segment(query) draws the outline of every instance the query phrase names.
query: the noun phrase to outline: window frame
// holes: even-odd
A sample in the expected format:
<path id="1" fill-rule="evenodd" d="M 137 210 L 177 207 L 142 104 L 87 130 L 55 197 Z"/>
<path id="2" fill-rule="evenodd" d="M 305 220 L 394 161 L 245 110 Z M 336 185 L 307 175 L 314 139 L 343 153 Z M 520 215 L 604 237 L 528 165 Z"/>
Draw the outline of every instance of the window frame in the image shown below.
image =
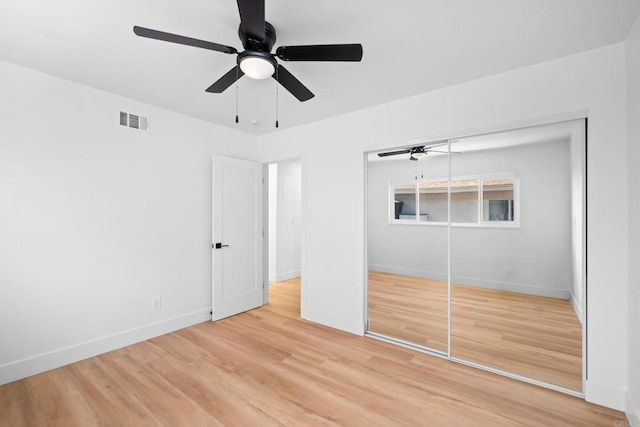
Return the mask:
<path id="1" fill-rule="evenodd" d="M 447 206 L 450 211 L 451 182 L 478 180 L 477 195 L 477 222 L 451 222 L 451 226 L 460 227 L 493 228 L 520 228 L 521 224 L 520 181 L 518 173 L 512 172 L 501 173 L 479 174 L 461 176 L 418 178 L 412 183 L 393 181 L 389 181 L 388 214 L 388 224 L 393 225 L 409 225 L 442 226 L 448 225 L 449 221 L 427 221 L 420 220 L 420 192 L 421 184 L 432 182 L 447 182 Z M 497 221 L 484 218 L 484 181 L 502 181 L 509 180 L 513 182 L 513 221 Z M 414 218 L 395 219 L 396 187 L 408 187 L 413 186 L 415 209 Z M 449 220 L 451 215 L 447 213 Z"/>

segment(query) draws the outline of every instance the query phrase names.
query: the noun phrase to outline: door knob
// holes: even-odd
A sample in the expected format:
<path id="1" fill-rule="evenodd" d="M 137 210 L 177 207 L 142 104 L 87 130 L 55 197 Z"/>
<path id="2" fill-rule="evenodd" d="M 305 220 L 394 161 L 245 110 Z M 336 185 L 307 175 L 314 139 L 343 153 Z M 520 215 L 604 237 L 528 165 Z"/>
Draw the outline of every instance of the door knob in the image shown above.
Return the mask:
<path id="1" fill-rule="evenodd" d="M 215 244 L 211 246 L 216 249 L 220 249 L 225 247 L 229 247 L 229 245 L 225 245 L 221 243 L 215 243 Z"/>

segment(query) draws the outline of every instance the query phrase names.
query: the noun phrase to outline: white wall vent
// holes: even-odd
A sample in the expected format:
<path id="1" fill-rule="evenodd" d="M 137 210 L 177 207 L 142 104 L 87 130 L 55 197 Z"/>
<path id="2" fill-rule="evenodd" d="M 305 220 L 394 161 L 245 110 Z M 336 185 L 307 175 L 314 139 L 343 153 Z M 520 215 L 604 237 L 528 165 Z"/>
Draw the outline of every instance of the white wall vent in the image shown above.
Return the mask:
<path id="1" fill-rule="evenodd" d="M 148 117 L 143 116 L 122 111 L 119 111 L 119 125 L 126 128 L 140 131 L 147 132 L 149 128 L 149 121 Z"/>

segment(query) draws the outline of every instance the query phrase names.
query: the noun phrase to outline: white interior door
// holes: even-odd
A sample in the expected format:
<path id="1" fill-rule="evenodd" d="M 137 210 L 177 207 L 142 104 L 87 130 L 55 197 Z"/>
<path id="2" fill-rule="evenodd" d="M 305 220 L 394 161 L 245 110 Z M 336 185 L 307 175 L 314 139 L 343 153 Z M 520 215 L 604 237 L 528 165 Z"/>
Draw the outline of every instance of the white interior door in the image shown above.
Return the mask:
<path id="1" fill-rule="evenodd" d="M 263 169 L 262 163 L 219 156 L 213 156 L 213 196 L 212 234 L 213 238 L 212 250 L 213 266 L 212 319 L 216 321 L 263 305 L 264 281 L 263 258 Z"/>

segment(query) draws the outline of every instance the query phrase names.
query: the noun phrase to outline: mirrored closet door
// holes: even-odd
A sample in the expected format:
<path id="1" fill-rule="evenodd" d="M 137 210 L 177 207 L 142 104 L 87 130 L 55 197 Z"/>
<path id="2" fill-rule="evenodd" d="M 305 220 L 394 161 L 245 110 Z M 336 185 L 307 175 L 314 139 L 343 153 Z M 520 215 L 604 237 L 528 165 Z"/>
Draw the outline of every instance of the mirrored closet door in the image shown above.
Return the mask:
<path id="1" fill-rule="evenodd" d="M 410 160 L 417 147 L 407 147 L 408 153 L 380 157 L 378 152 L 369 154 L 367 187 L 368 261 L 369 274 L 367 304 L 369 333 L 443 354 L 450 358 L 520 378 L 546 383 L 561 389 L 581 393 L 583 377 L 583 328 L 585 281 L 584 267 L 585 249 L 585 120 L 568 122 L 463 138 L 453 139 L 446 144 L 425 143 L 426 155 L 417 160 Z"/>
<path id="2" fill-rule="evenodd" d="M 425 181 L 422 162 L 411 159 L 412 154 L 408 152 L 392 156 L 371 156 L 372 160 L 368 165 L 368 256 L 369 262 L 368 299 L 368 311 L 369 331 L 407 343 L 448 354 L 448 226 L 448 207 L 447 198 L 449 166 L 446 144 L 439 148 L 440 153 L 429 166 L 428 174 L 435 179 Z M 428 222 L 437 226 L 424 226 Z M 387 157 L 398 157 L 391 161 Z"/>

